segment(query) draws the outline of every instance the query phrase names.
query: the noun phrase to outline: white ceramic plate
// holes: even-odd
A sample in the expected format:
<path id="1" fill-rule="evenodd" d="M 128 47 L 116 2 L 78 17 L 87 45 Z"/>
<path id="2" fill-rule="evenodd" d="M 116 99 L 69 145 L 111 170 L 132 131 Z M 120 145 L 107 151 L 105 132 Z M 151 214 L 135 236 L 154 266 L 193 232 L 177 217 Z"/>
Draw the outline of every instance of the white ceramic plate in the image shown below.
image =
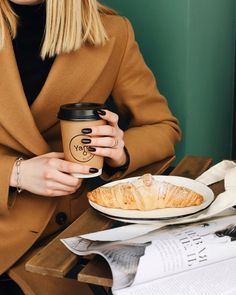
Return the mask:
<path id="1" fill-rule="evenodd" d="M 204 197 L 204 201 L 201 205 L 182 208 L 171 208 L 157 209 L 148 211 L 132 210 L 116 209 L 104 207 L 97 204 L 89 200 L 90 205 L 95 209 L 104 215 L 112 219 L 126 222 L 137 223 L 148 223 L 157 220 L 183 217 L 194 214 L 206 208 L 213 202 L 214 198 L 214 194 L 212 190 L 207 186 L 195 180 L 187 178 L 175 176 L 171 176 L 155 175 L 154 178 L 159 181 L 163 181 L 188 188 L 200 194 Z M 138 178 L 139 177 L 134 177 L 108 183 L 104 187 L 114 186 L 113 185 L 121 183 L 129 182 Z"/>

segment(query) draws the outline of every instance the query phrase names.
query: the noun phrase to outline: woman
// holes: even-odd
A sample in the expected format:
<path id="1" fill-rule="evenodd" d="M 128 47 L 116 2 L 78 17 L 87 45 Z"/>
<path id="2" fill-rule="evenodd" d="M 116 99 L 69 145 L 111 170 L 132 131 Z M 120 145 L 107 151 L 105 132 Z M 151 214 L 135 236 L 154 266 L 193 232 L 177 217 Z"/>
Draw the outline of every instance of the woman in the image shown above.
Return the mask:
<path id="1" fill-rule="evenodd" d="M 100 110 L 101 117 L 107 121 L 107 125 L 90 131 L 91 141 L 88 145 L 94 154 L 105 156 L 106 163 L 102 177 L 108 179 L 123 177 L 138 168 L 174 154 L 174 144 L 180 139 L 180 132 L 177 121 L 169 111 L 166 101 L 158 92 L 153 75 L 145 64 L 135 41 L 132 28 L 127 19 L 117 16 L 114 11 L 100 4 L 95 0 L 10 0 L 1 0 L 0 5 L 0 129 L 0 263 L 0 274 L 7 274 L 17 282 L 25 294 L 79 294 L 78 290 L 85 294 L 83 287 L 76 282 L 38 276 L 24 271 L 24 264 L 32 251 L 32 246 L 36 241 L 44 239 L 69 224 L 79 216 L 87 207 L 86 192 L 89 182 L 73 177 L 69 173 L 95 173 L 95 169 L 68 162 L 63 159 L 60 131 L 57 115 L 60 105 L 67 103 L 82 102 L 91 102 L 104 103 L 111 94 L 119 112 L 128 123 L 128 129 L 124 132 L 118 127 L 118 115 L 110 111 Z"/>

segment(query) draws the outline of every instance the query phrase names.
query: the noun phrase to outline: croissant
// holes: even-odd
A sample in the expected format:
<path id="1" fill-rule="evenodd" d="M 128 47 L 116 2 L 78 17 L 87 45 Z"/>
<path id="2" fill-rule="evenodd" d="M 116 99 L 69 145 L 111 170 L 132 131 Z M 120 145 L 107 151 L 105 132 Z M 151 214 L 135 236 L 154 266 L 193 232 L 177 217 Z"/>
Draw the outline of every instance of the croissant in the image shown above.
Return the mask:
<path id="1" fill-rule="evenodd" d="M 104 207 L 125 209 L 146 210 L 152 210 L 162 208 L 180 208 L 200 205 L 204 200 L 203 196 L 187 188 L 169 183 L 155 180 L 151 174 L 146 174 L 131 182 L 123 183 L 108 187 L 100 187 L 88 193 L 88 198 L 93 202 Z"/>

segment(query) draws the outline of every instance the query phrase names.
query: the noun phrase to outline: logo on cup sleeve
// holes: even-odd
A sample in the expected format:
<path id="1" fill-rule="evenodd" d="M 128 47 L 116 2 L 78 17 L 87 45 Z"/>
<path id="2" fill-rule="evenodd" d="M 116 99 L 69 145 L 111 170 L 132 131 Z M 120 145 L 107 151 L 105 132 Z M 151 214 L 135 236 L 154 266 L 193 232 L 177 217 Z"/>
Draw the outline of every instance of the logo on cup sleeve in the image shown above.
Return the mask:
<path id="1" fill-rule="evenodd" d="M 82 134 L 81 134 L 74 136 L 70 141 L 69 145 L 69 149 L 72 156 L 76 161 L 81 162 L 87 162 L 91 160 L 94 156 L 94 155 L 89 152 L 86 146 L 81 143 L 81 140 L 84 138 L 89 138 L 87 137 L 86 137 Z"/>

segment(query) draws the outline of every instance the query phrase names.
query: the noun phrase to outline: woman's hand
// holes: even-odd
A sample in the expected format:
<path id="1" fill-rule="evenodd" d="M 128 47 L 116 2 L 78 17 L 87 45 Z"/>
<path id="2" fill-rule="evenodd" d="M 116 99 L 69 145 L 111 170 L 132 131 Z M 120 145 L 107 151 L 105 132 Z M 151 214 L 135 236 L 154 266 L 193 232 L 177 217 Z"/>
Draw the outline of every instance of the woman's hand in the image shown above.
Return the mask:
<path id="1" fill-rule="evenodd" d="M 105 160 L 108 165 L 112 167 L 118 167 L 122 166 L 126 163 L 127 159 L 127 155 L 124 148 L 124 139 L 123 141 L 124 132 L 119 128 L 118 123 L 119 118 L 117 114 L 107 110 L 99 110 L 98 113 L 102 119 L 107 121 L 107 125 L 96 126 L 89 128 L 84 128 L 81 132 L 91 137 L 90 139 L 82 139 L 82 143 L 88 146 L 88 150 L 93 154 L 105 157 Z"/>
<path id="2" fill-rule="evenodd" d="M 20 165 L 20 182 L 21 188 L 31 192 L 37 194 L 50 197 L 67 195 L 75 192 L 80 186 L 83 180 L 72 176 L 71 173 L 89 173 L 89 169 L 92 167 L 82 165 L 75 163 L 70 162 L 63 160 L 64 154 L 60 153 L 53 152 L 44 155 L 35 157 L 27 160 L 22 161 Z M 17 187 L 17 180 L 16 165 L 14 165 L 10 181 L 10 186 Z"/>

